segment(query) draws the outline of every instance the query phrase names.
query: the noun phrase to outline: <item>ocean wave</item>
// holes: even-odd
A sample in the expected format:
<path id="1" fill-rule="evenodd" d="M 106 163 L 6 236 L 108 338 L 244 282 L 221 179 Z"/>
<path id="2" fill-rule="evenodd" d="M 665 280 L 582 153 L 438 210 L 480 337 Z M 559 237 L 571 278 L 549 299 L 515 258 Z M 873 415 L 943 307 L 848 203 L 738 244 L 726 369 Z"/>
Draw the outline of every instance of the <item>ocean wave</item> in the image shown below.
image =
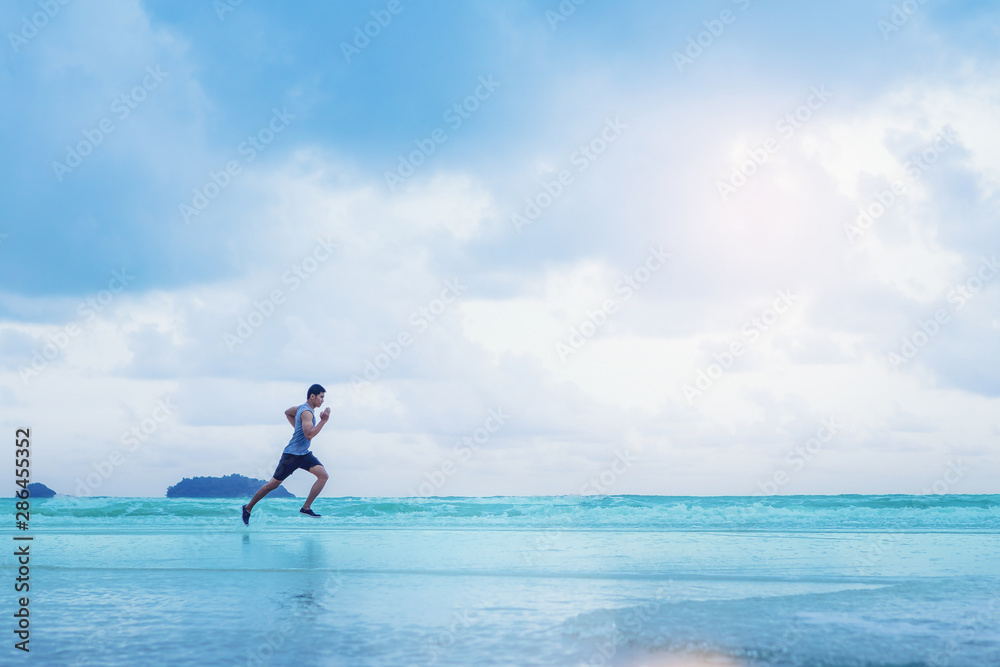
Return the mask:
<path id="1" fill-rule="evenodd" d="M 645 496 L 573 496 L 378 498 L 319 498 L 314 505 L 326 517 L 323 527 L 377 527 L 670 531 L 861 531 L 952 530 L 993 532 L 1000 530 L 1000 495 L 905 496 L 848 496 L 694 497 Z M 121 526 L 192 525 L 229 521 L 238 516 L 241 499 L 186 499 L 59 496 L 31 501 L 32 527 L 39 529 L 110 524 Z M 268 499 L 258 506 L 255 516 L 281 515 L 296 511 L 302 499 Z"/>

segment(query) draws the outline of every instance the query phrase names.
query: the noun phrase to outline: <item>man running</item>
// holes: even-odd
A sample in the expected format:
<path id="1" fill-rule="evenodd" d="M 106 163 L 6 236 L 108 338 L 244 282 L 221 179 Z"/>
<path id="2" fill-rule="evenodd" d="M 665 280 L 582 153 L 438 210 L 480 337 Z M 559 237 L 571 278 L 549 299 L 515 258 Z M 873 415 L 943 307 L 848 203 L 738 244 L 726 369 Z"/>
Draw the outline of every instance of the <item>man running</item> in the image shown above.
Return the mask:
<path id="1" fill-rule="evenodd" d="M 306 403 L 286 409 L 285 416 L 294 427 L 294 433 L 289 443 L 285 448 L 272 478 L 257 491 L 248 504 L 242 506 L 242 520 L 248 526 L 252 508 L 268 493 L 279 486 L 291 473 L 300 468 L 308 470 L 316 479 L 300 512 L 305 515 L 317 518 L 321 517 L 311 509 L 311 504 L 323 488 L 328 478 L 325 468 L 309 449 L 310 441 L 317 435 L 328 420 L 331 412 L 329 406 L 320 415 L 318 424 L 314 423 L 314 411 L 323 404 L 325 397 L 325 390 L 320 384 L 314 384 L 308 388 Z"/>

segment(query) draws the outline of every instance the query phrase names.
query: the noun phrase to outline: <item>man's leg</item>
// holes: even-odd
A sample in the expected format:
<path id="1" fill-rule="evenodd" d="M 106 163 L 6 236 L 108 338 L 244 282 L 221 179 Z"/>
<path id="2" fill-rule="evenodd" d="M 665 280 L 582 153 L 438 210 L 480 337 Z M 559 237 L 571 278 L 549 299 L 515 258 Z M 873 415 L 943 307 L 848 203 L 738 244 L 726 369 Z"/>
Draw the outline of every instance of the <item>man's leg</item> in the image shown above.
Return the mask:
<path id="1" fill-rule="evenodd" d="M 264 484 L 255 494 L 246 506 L 248 513 L 254 506 L 254 505 L 271 491 L 281 485 L 282 481 L 272 477 L 269 481 Z"/>
<path id="2" fill-rule="evenodd" d="M 316 465 L 308 469 L 310 473 L 314 474 L 317 478 L 310 490 L 307 499 L 302 508 L 307 510 L 311 508 L 311 504 L 323 488 L 328 478 L 328 474 L 322 465 Z"/>

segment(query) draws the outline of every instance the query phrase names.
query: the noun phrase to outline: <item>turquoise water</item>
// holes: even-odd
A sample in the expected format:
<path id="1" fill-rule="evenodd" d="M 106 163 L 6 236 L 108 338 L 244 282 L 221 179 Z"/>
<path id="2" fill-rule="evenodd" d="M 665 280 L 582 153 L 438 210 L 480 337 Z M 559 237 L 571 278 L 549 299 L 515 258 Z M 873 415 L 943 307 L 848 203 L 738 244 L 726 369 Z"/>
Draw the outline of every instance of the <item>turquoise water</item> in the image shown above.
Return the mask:
<path id="1" fill-rule="evenodd" d="M 971 666 L 1000 665 L 1000 496 L 976 496 L 696 497 L 320 498 L 313 506 L 325 516 L 320 521 L 298 515 L 301 499 L 265 499 L 256 509 L 249 530 L 239 521 L 239 501 L 150 498 L 59 498 L 31 501 L 31 654 L 13 650 L 14 570 L 13 547 L 2 560 L 3 664 L 62 665 L 662 665 Z M 0 501 L 13 523 L 14 501 Z"/>

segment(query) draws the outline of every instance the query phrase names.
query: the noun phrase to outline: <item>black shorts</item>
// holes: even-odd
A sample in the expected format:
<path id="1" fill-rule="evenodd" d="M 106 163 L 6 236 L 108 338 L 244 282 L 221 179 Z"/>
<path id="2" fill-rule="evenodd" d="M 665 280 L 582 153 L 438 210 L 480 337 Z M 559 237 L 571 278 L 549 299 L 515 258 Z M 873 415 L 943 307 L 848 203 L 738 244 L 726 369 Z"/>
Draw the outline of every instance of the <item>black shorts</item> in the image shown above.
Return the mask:
<path id="1" fill-rule="evenodd" d="M 282 481 L 299 468 L 307 470 L 317 465 L 323 465 L 310 451 L 305 454 L 299 455 L 284 452 L 274 472 L 274 478 Z"/>

